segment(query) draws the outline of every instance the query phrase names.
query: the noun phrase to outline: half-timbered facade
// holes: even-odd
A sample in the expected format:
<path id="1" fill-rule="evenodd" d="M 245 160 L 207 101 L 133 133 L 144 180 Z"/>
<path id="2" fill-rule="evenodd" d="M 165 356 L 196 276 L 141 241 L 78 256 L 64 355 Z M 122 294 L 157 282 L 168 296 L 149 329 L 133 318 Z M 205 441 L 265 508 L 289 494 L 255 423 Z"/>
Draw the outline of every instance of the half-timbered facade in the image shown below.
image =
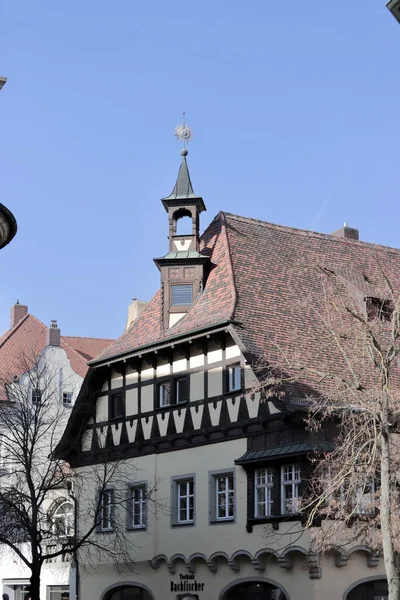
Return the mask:
<path id="1" fill-rule="evenodd" d="M 127 460 L 133 475 L 126 480 L 125 491 L 110 488 L 104 502 L 104 519 L 98 535 L 113 535 L 112 503 L 117 493 L 124 493 L 130 502 L 113 508 L 126 511 L 126 532 L 136 543 L 134 573 L 118 574 L 110 563 L 87 567 L 80 581 L 80 597 L 88 600 L 165 599 L 195 597 L 200 600 L 250 598 L 349 600 L 386 597 L 383 563 L 368 547 L 353 546 L 331 555 L 319 556 L 310 551 L 309 534 L 301 529 L 298 504 L 309 467 L 308 455 L 314 451 L 328 452 L 332 447 L 329 431 L 307 432 L 303 424 L 304 396 L 318 390 L 318 381 L 291 387 L 280 397 L 264 396 L 260 387 L 261 366 L 275 362 L 294 336 L 304 358 L 316 365 L 322 360 L 319 329 L 310 306 L 305 300 L 312 294 L 318 307 L 318 287 L 306 268 L 314 263 L 329 268 L 346 268 L 355 288 L 365 299 L 374 292 L 370 282 L 376 268 L 376 254 L 391 262 L 393 275 L 400 278 L 400 252 L 359 242 L 358 231 L 346 226 L 330 236 L 292 229 L 220 212 L 200 238 L 199 217 L 206 204 L 194 194 L 183 150 L 178 180 L 171 195 L 162 201 L 169 220 L 169 248 L 166 256 L 154 260 L 161 273 L 161 288 L 125 333 L 93 361 L 57 452 L 82 474 L 87 467 L 107 461 Z M 178 220 L 186 218 L 192 223 L 188 233 L 179 235 Z M 85 519 L 85 507 L 80 507 L 80 520 Z M 147 501 L 146 491 L 152 489 L 152 500 Z"/>

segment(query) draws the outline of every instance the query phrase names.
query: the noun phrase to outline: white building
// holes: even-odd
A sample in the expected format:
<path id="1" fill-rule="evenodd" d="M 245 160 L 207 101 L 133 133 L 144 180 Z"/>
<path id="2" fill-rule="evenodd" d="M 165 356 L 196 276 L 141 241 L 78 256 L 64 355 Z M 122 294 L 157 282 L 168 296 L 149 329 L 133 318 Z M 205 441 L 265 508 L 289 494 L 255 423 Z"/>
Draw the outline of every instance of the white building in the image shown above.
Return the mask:
<path id="1" fill-rule="evenodd" d="M 18 385 L 25 392 L 28 400 L 34 402 L 40 402 L 42 393 L 50 393 L 53 405 L 54 415 L 60 414 L 60 436 L 69 416 L 78 394 L 87 369 L 87 360 L 95 356 L 110 344 L 111 340 L 62 336 L 55 320 L 48 328 L 28 312 L 28 307 L 17 303 L 11 309 L 11 327 L 0 339 L 0 377 L 2 384 Z M 0 549 L 0 589 L 9 595 L 10 600 L 24 600 L 28 595 L 30 572 L 20 557 L 3 545 Z M 67 600 L 69 596 L 69 583 L 70 561 L 68 557 L 47 560 L 42 569 L 41 600 Z M 45 508 L 49 516 L 49 522 L 67 535 L 73 535 L 73 521 L 74 509 L 73 504 L 67 493 L 59 491 L 49 497 Z M 0 486 L 6 481 L 12 486 L 13 469 L 6 462 L 2 451 L 4 447 L 4 423 L 0 425 L 0 447 L 1 471 Z M 32 370 L 24 371 L 29 364 L 38 364 L 43 377 L 46 376 L 47 382 L 39 381 L 37 387 L 31 387 L 33 373 L 37 371 L 33 365 Z M 49 446 L 43 443 L 43 462 L 47 460 Z M 7 402 L 3 386 L 1 391 L 0 402 Z M 51 553 L 51 544 L 45 549 Z M 22 552 L 27 552 L 26 546 Z"/>

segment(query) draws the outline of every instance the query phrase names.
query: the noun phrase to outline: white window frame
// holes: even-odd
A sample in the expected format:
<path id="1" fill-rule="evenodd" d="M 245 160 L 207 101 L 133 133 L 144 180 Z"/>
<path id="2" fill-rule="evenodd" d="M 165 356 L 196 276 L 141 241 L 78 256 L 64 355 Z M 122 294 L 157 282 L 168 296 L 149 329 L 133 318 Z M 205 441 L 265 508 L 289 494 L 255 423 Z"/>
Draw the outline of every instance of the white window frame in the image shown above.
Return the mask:
<path id="1" fill-rule="evenodd" d="M 147 499 L 146 484 L 136 484 L 129 487 L 129 514 L 128 529 L 145 529 L 147 524 Z M 135 492 L 139 492 L 139 499 L 135 498 Z M 139 516 L 139 523 L 135 524 L 136 516 Z"/>
<path id="2" fill-rule="evenodd" d="M 100 504 L 100 516 L 99 531 L 103 532 L 112 531 L 113 529 L 113 524 L 115 496 L 114 489 L 110 488 L 105 490 L 101 493 Z M 108 524 L 104 528 L 104 523 L 105 519 Z M 107 499 L 107 502 L 104 500 Z"/>
<path id="3" fill-rule="evenodd" d="M 274 482 L 274 472 L 272 468 L 268 467 L 262 467 L 254 471 L 254 514 L 255 518 L 263 518 L 272 516 L 272 506 L 273 502 L 272 497 L 272 493 Z M 264 499 L 260 499 L 261 492 L 264 492 Z M 260 506 L 264 506 L 264 510 L 260 511 Z"/>
<path id="4" fill-rule="evenodd" d="M 241 365 L 237 363 L 227 366 L 227 391 L 232 392 L 241 391 L 242 387 L 241 377 L 242 373 Z"/>
<path id="5" fill-rule="evenodd" d="M 293 464 L 281 465 L 281 514 L 295 514 L 299 512 L 299 489 L 301 482 L 301 474 L 300 465 L 297 463 L 291 463 Z M 285 493 L 287 488 L 291 488 L 291 499 L 286 500 L 286 495 Z M 289 502 L 291 506 L 290 510 L 288 510 Z"/>
<path id="6" fill-rule="evenodd" d="M 160 408 L 167 407 L 171 406 L 172 402 L 171 394 L 172 394 L 171 384 L 170 380 L 158 383 L 158 404 Z M 169 391 L 169 397 L 167 400 L 165 397 L 165 388 L 166 386 Z"/>
<path id="7" fill-rule="evenodd" d="M 66 499 L 60 503 L 54 511 L 51 518 L 52 520 L 52 531 L 55 535 L 60 536 L 72 537 L 74 534 L 74 508 L 73 504 L 70 500 Z M 64 533 L 56 525 L 56 521 L 62 522 L 63 524 Z M 70 510 L 67 512 L 59 512 L 61 508 L 66 506 L 67 504 Z"/>
<path id="8" fill-rule="evenodd" d="M 195 514 L 196 506 L 195 499 L 196 494 L 195 475 L 186 475 L 188 476 L 177 477 L 173 478 L 173 505 L 174 507 L 172 525 L 176 526 L 189 525 L 194 525 L 195 521 Z M 185 518 L 181 518 L 181 511 L 185 513 Z M 190 491 L 190 487 L 191 483 L 193 487 L 192 494 Z"/>
<path id="9" fill-rule="evenodd" d="M 235 493 L 235 475 L 233 470 L 229 471 L 210 474 L 212 478 L 211 483 L 212 504 L 211 508 L 212 522 L 232 522 L 235 518 L 235 506 L 236 502 Z M 221 516 L 219 513 L 221 497 L 226 516 Z M 224 483 L 225 489 L 221 489 L 221 483 Z M 230 507 L 232 510 L 232 515 L 229 514 Z"/>

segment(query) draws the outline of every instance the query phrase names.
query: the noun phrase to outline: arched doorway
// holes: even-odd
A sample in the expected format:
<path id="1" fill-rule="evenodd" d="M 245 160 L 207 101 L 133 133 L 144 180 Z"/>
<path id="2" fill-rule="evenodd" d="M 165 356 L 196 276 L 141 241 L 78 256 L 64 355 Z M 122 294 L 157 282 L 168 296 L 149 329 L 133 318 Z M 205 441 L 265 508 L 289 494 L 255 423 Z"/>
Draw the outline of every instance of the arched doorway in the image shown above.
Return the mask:
<path id="1" fill-rule="evenodd" d="M 388 590 L 387 581 L 384 579 L 377 579 L 363 582 L 355 585 L 345 596 L 346 600 L 388 600 Z"/>
<path id="2" fill-rule="evenodd" d="M 222 600 L 288 600 L 284 592 L 278 587 L 272 583 L 261 581 L 244 581 L 234 586 L 229 588 L 223 596 Z"/>
<path id="3" fill-rule="evenodd" d="M 104 597 L 104 600 L 152 600 L 152 596 L 147 590 L 137 586 L 131 585 L 123 585 L 110 589 Z"/>

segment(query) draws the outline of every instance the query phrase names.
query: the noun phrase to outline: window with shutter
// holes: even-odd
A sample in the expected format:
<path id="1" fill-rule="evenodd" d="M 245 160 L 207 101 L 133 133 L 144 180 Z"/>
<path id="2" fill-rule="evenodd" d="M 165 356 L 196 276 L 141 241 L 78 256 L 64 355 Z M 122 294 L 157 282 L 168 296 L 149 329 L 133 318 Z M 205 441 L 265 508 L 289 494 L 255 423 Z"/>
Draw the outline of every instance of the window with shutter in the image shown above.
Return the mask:
<path id="1" fill-rule="evenodd" d="M 171 285 L 171 306 L 187 306 L 192 304 L 193 300 L 193 285 Z"/>

